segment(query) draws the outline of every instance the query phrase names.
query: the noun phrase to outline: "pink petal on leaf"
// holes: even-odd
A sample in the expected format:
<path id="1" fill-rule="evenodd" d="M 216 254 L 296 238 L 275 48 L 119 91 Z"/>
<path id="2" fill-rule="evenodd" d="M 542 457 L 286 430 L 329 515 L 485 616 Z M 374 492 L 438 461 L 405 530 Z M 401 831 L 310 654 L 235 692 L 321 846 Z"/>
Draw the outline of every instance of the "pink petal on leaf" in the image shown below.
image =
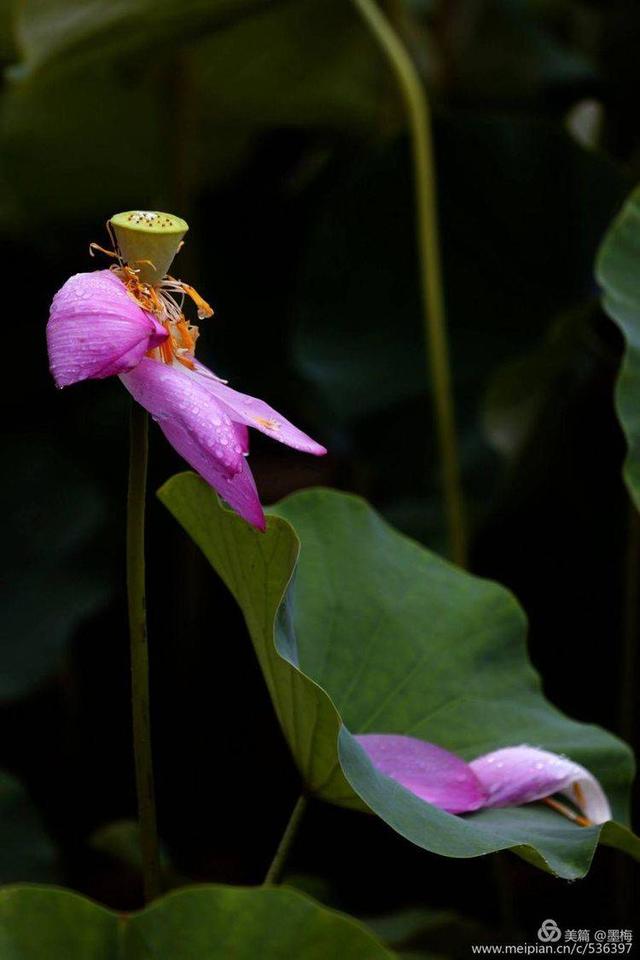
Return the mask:
<path id="1" fill-rule="evenodd" d="M 242 472 L 245 460 L 243 445 L 234 424 L 226 411 L 211 393 L 203 386 L 201 378 L 195 376 L 185 368 L 165 364 L 152 358 L 144 358 L 133 370 L 121 376 L 122 381 L 137 402 L 147 409 L 165 430 L 167 424 L 173 426 L 186 435 L 192 456 L 197 455 L 215 468 L 216 472 L 228 478 Z M 183 452 L 178 450 L 190 462 Z"/>
<path id="2" fill-rule="evenodd" d="M 611 819 L 611 809 L 606 796 L 599 782 L 587 769 L 562 756 L 537 748 L 522 745 L 497 750 L 473 760 L 470 766 L 484 786 L 488 793 L 487 807 L 502 807 L 529 803 L 559 793 L 569 797 L 573 802 L 592 823 L 599 824 Z"/>
<path id="3" fill-rule="evenodd" d="M 363 734 L 355 737 L 367 753 L 373 764 L 380 772 L 395 780 L 423 800 L 450 813 L 462 813 L 477 810 L 484 805 L 486 797 L 484 788 L 468 764 L 454 754 L 433 744 L 409 736 L 384 734 Z"/>
<path id="4" fill-rule="evenodd" d="M 168 335 L 164 327 L 152 316 L 144 312 L 129 295 L 123 283 L 109 270 L 75 274 L 66 282 L 53 299 L 47 329 L 47 338 L 51 372 L 58 387 L 62 387 L 90 378 L 99 379 L 122 373 L 135 367 L 149 350 L 159 345 Z"/>
<path id="5" fill-rule="evenodd" d="M 234 510 L 248 522 L 263 532 L 266 526 L 265 519 L 252 474 L 246 459 L 243 459 L 241 471 L 229 478 L 218 469 L 214 460 L 204 453 L 199 444 L 195 443 L 189 433 L 179 426 L 167 420 L 160 421 L 160 426 L 166 437 L 179 454 L 201 475 Z"/>
<path id="6" fill-rule="evenodd" d="M 212 394 L 224 405 L 231 418 L 259 430 L 272 438 L 298 450 L 319 456 L 326 454 L 327 450 L 293 425 L 264 401 L 241 393 L 234 390 L 213 376 L 209 370 L 196 361 L 196 369 Z"/>

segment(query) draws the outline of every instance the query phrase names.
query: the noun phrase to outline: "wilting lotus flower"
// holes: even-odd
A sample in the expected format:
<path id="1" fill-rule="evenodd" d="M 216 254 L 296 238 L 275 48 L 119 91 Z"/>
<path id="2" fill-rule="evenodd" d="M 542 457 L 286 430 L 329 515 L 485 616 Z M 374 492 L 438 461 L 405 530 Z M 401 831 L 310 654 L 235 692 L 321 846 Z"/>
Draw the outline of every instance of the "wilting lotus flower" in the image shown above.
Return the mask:
<path id="1" fill-rule="evenodd" d="M 90 378 L 97 379 L 118 375 L 135 400 L 147 409 L 179 454 L 247 521 L 263 531 L 266 523 L 253 478 L 246 459 L 249 450 L 248 427 L 253 427 L 293 448 L 316 455 L 326 454 L 326 449 L 303 433 L 263 401 L 234 391 L 193 357 L 198 329 L 185 318 L 173 295 L 189 295 L 196 303 L 199 318 L 210 316 L 213 312 L 191 287 L 168 277 L 155 286 L 140 279 L 140 272 L 121 264 L 114 269 L 75 274 L 60 288 L 52 303 L 47 331 L 50 368 L 58 388 Z"/>
<path id="2" fill-rule="evenodd" d="M 479 757 L 468 763 L 446 750 L 416 738 L 399 735 L 366 734 L 355 736 L 376 768 L 424 800 L 450 813 L 467 813 L 483 808 L 514 806 L 541 800 L 580 825 L 599 824 L 611 819 L 611 810 L 605 794 L 596 778 L 582 766 L 554 753 L 526 746 L 508 747 Z M 553 798 L 552 794 L 561 794 L 570 798 L 581 813 L 577 815 L 571 808 Z"/>

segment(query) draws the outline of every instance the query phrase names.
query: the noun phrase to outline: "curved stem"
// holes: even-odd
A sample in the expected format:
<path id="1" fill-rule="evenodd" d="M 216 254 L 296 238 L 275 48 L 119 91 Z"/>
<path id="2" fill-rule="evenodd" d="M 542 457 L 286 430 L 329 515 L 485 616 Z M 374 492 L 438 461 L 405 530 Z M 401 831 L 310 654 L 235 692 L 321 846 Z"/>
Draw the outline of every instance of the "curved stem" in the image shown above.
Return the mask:
<path id="1" fill-rule="evenodd" d="M 264 884 L 274 884 L 278 883 L 284 866 L 307 805 L 307 798 L 303 793 L 298 799 L 295 805 L 282 837 L 276 851 L 273 859 L 265 876 Z"/>
<path id="2" fill-rule="evenodd" d="M 418 243 L 426 341 L 428 349 L 428 361 L 432 383 L 451 558 L 461 566 L 466 565 L 467 551 L 465 514 L 457 442 L 454 405 L 446 330 L 436 200 L 436 178 L 429 103 L 419 74 L 401 39 L 374 0 L 352 0 L 388 59 L 395 75 L 406 106 L 411 132 L 416 200 Z"/>
<path id="3" fill-rule="evenodd" d="M 130 457 L 127 508 L 127 580 L 131 659 L 131 676 L 133 740 L 145 901 L 150 901 L 160 893 L 160 870 L 150 732 L 149 691 L 149 674 L 145 598 L 145 504 L 148 446 L 148 414 L 132 400 L 130 420 Z"/>

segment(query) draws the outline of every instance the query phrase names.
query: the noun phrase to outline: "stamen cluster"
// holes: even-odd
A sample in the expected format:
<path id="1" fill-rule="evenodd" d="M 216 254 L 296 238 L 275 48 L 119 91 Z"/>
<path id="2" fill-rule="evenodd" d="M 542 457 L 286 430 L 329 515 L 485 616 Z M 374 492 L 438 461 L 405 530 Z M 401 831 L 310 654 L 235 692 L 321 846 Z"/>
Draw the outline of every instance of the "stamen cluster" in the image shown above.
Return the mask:
<path id="1" fill-rule="evenodd" d="M 213 311 L 193 287 L 167 275 L 158 286 L 154 286 L 141 280 L 137 271 L 126 264 L 112 267 L 113 272 L 120 278 L 130 295 L 147 312 L 152 313 L 167 330 L 168 337 L 160 346 L 150 350 L 147 355 L 168 364 L 178 362 L 190 369 L 194 369 L 193 359 L 195 352 L 195 347 L 200 328 L 186 320 L 183 310 L 185 294 L 195 302 L 199 319 L 213 316 Z M 179 294 L 180 302 L 173 297 L 175 293 Z"/>

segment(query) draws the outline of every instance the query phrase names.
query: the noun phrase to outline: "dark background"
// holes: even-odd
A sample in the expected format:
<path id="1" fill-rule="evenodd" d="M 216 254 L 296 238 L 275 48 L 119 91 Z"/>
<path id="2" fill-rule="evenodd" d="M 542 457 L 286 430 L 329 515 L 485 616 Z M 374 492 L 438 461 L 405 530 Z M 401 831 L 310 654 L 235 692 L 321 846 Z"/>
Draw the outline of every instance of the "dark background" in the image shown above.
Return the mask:
<path id="1" fill-rule="evenodd" d="M 170 29 L 143 16 L 57 51 L 55 30 L 39 61 L 29 43 L 29 2 L 19 19 L 4 5 L 0 225 L 4 242 L 3 377 L 5 558 L 0 698 L 0 766 L 23 782 L 36 810 L 14 783 L 7 791 L 1 879 L 53 879 L 124 910 L 141 904 L 141 888 L 124 827 L 96 841 L 96 830 L 136 815 L 129 723 L 128 656 L 123 564 L 128 396 L 117 380 L 84 384 L 57 394 L 48 373 L 44 331 L 51 296 L 71 273 L 104 266 L 88 258 L 88 241 L 106 242 L 103 224 L 111 213 L 131 208 L 165 209 L 185 217 L 192 228 L 174 269 L 215 306 L 215 318 L 201 323 L 200 357 L 237 388 L 264 397 L 330 449 L 320 462 L 253 436 L 251 462 L 265 503 L 303 486 L 324 484 L 361 493 L 392 522 L 434 549 L 444 550 L 435 443 L 421 329 L 410 152 L 394 81 L 349 2 L 249 3 L 219 24 L 178 16 Z M 625 634 L 634 642 L 637 592 L 626 588 L 628 561 L 638 564 L 638 536 L 620 475 L 624 448 L 612 401 L 622 339 L 599 308 L 592 263 L 602 234 L 639 174 L 640 8 L 634 3 L 555 0 L 418 1 L 386 8 L 414 54 L 432 94 L 446 291 L 463 464 L 472 533 L 472 569 L 511 587 L 531 618 L 530 652 L 551 700 L 578 719 L 597 722 L 637 743 L 637 730 L 621 704 Z M 148 595 L 159 828 L 179 880 L 260 883 L 300 788 L 238 611 L 201 556 L 153 496 L 148 513 Z M 468 942 L 533 939 L 546 916 L 566 927 L 631 927 L 637 908 L 638 869 L 613 850 L 599 849 L 589 878 L 571 885 L 547 876 L 511 856 L 452 862 L 415 849 L 374 818 L 313 804 L 289 861 L 288 877 L 331 905 L 365 917 L 399 912 L 405 945 L 443 955 L 466 956 Z M 152 430 L 150 492 L 183 465 L 159 434 Z"/>

